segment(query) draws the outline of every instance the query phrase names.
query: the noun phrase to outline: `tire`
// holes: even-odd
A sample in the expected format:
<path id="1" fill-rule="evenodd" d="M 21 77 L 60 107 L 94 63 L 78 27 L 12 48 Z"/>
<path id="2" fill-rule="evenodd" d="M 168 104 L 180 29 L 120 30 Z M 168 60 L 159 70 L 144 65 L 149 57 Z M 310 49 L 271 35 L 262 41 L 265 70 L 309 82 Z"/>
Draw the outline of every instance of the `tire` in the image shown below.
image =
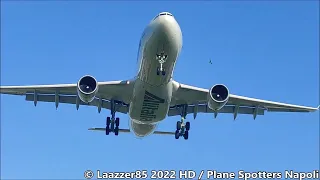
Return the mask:
<path id="1" fill-rule="evenodd" d="M 183 135 L 185 140 L 188 140 L 188 133 L 189 135 L 188 131 L 185 131 L 185 134 Z"/>
<path id="2" fill-rule="evenodd" d="M 186 122 L 186 131 L 189 131 L 190 129 L 190 122 Z"/>
<path id="3" fill-rule="evenodd" d="M 178 130 L 176 130 L 175 133 L 175 139 L 179 139 L 180 135 Z"/>
<path id="4" fill-rule="evenodd" d="M 109 126 L 106 126 L 106 130 L 105 131 L 106 135 L 109 135 L 110 131 L 110 130 Z"/>
<path id="5" fill-rule="evenodd" d="M 177 121 L 176 126 L 176 130 L 179 130 L 177 131 L 181 130 L 181 122 L 179 121 Z"/>
<path id="6" fill-rule="evenodd" d="M 120 122 L 120 118 L 116 118 L 115 123 L 117 128 L 118 127 L 119 127 Z"/>
<path id="7" fill-rule="evenodd" d="M 119 132 L 119 128 L 117 126 L 114 130 L 116 136 L 118 136 Z"/>
<path id="8" fill-rule="evenodd" d="M 109 117 L 107 117 L 106 124 L 107 126 L 110 125 L 111 121 L 111 118 Z"/>

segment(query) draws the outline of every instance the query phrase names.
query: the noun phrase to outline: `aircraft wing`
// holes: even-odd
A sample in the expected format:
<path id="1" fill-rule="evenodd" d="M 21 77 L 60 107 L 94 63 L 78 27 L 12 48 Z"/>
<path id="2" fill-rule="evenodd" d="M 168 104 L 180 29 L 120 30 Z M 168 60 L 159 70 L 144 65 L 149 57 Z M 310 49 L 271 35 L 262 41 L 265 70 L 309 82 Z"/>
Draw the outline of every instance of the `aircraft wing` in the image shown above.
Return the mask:
<path id="1" fill-rule="evenodd" d="M 195 118 L 198 113 L 214 113 L 216 118 L 218 113 L 230 113 L 234 115 L 235 120 L 238 114 L 252 114 L 255 120 L 257 115 L 264 115 L 264 111 L 273 112 L 313 112 L 319 110 L 319 108 L 309 107 L 296 105 L 283 103 L 252 98 L 231 94 L 227 103 L 223 108 L 216 112 L 210 109 L 207 105 L 207 100 L 209 89 L 205 89 L 178 83 L 178 87 L 176 91 L 173 95 L 173 106 L 169 109 L 168 116 L 180 115 L 184 104 L 187 104 L 188 106 L 186 110 L 188 114 L 193 113 Z"/>
<path id="2" fill-rule="evenodd" d="M 91 103 L 85 103 L 80 100 L 77 94 L 77 84 L 66 84 L 44 85 L 18 86 L 0 86 L 0 93 L 3 94 L 16 95 L 20 95 L 25 96 L 27 101 L 33 101 L 35 106 L 37 105 L 37 102 L 51 102 L 55 103 L 55 107 L 58 108 L 59 103 L 75 104 L 77 109 L 79 108 L 79 105 L 83 105 L 94 106 L 98 107 L 98 111 L 100 114 L 101 108 L 107 109 L 111 109 L 111 104 L 110 100 L 113 99 L 116 101 L 116 107 L 117 111 L 126 114 L 128 111 L 128 100 L 132 92 L 133 82 L 129 81 L 110 81 L 106 82 L 98 82 L 99 89 L 95 98 Z"/>

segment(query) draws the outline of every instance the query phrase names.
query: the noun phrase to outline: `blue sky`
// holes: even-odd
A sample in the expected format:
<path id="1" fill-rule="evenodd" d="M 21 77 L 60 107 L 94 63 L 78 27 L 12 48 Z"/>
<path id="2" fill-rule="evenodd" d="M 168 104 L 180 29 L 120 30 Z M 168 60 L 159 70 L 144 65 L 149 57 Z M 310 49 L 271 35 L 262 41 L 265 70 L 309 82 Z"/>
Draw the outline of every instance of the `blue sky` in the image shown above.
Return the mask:
<path id="1" fill-rule="evenodd" d="M 183 34 L 183 48 L 177 64 L 174 79 L 180 82 L 208 89 L 215 83 L 224 83 L 233 94 L 316 107 L 319 103 L 319 3 L 315 1 L 239 2 L 206 1 L 202 2 L 124 2 L 82 1 L 76 2 L 18 2 L 1 1 L 1 85 L 20 85 L 43 84 L 76 83 L 81 76 L 91 73 L 98 81 L 121 80 L 128 79 L 134 76 L 137 68 L 136 57 L 140 37 L 145 26 L 161 11 L 169 11 L 174 15 L 181 27 Z M 133 171 L 138 169 L 211 170 L 234 172 L 239 170 L 283 172 L 288 169 L 299 171 L 311 171 L 319 168 L 319 113 L 269 113 L 254 120 L 252 116 L 239 115 L 235 122 L 232 115 L 219 114 L 216 120 L 212 114 L 200 114 L 195 121 L 190 114 L 187 118 L 191 121 L 190 140 L 175 140 L 173 136 L 161 136 L 153 135 L 141 140 L 136 138 L 131 134 L 121 134 L 117 136 L 105 136 L 103 132 L 91 132 L 86 129 L 92 127 L 103 127 L 110 111 L 104 110 L 99 114 L 96 107 L 82 107 L 77 111 L 74 105 L 60 104 L 57 111 L 52 103 L 39 103 L 35 109 L 33 102 L 26 102 L 23 97 L 1 95 L 1 179 L 18 178 L 82 179 L 86 169 L 106 171 Z M 176 122 L 180 117 L 166 118 L 159 126 L 159 130 L 174 131 Z M 121 128 L 128 127 L 128 115 L 117 114 L 121 119 Z M 213 64 L 208 63 L 211 57 Z"/>

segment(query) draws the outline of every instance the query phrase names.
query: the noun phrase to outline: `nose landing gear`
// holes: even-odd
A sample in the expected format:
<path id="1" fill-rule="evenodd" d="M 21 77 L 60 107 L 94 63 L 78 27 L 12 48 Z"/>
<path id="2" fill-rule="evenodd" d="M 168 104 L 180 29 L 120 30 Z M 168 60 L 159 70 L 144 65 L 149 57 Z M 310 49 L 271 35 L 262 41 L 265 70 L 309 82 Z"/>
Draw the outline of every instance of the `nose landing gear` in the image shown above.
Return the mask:
<path id="1" fill-rule="evenodd" d="M 160 69 L 158 66 L 157 71 L 157 75 L 160 75 L 161 72 L 162 76 L 165 76 L 166 72 L 164 68 L 163 69 L 162 64 L 160 64 Z"/>
<path id="2" fill-rule="evenodd" d="M 164 52 L 160 52 L 162 53 L 156 55 L 156 59 L 159 61 L 160 67 L 157 68 L 157 75 L 160 75 L 160 72 L 162 76 L 165 76 L 166 72 L 164 68 L 163 69 L 163 64 L 164 64 L 167 58 L 167 56 Z"/>

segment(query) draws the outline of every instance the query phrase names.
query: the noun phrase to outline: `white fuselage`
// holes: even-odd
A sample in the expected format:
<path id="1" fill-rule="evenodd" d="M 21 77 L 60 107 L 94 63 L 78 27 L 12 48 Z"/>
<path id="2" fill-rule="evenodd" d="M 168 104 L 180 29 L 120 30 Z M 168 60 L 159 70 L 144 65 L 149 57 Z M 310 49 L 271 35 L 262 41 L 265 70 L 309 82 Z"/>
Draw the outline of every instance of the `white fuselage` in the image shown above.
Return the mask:
<path id="1" fill-rule="evenodd" d="M 182 47 L 182 33 L 179 25 L 173 16 L 169 13 L 161 13 L 155 17 L 145 29 L 140 41 L 137 61 L 139 66 L 132 96 L 129 108 L 129 115 L 131 119 L 130 124 L 130 128 L 136 136 L 143 137 L 149 135 L 154 131 L 158 122 L 164 120 L 166 117 L 170 106 L 173 86 L 172 78 L 175 65 Z M 162 65 L 166 75 L 157 74 L 157 70 L 161 66 L 159 61 L 161 58 L 165 61 Z"/>

